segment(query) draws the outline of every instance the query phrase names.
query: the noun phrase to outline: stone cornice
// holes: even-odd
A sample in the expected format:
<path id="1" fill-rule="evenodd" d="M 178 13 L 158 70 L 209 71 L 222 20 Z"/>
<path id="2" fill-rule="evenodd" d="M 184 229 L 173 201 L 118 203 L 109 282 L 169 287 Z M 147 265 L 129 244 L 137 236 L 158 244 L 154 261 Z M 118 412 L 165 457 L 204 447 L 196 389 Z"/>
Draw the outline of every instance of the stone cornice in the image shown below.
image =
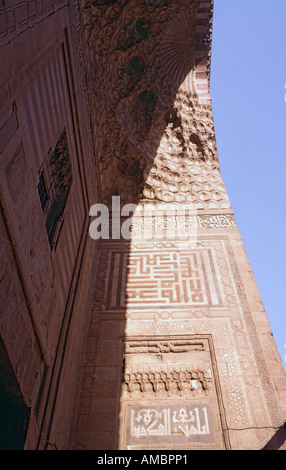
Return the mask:
<path id="1" fill-rule="evenodd" d="M 212 33 L 213 19 L 213 12 L 214 0 L 201 0 L 201 1 L 197 9 L 196 22 L 195 56 L 195 60 L 196 80 L 197 86 L 196 93 L 202 98 L 209 99 L 209 86 L 211 66 Z"/>

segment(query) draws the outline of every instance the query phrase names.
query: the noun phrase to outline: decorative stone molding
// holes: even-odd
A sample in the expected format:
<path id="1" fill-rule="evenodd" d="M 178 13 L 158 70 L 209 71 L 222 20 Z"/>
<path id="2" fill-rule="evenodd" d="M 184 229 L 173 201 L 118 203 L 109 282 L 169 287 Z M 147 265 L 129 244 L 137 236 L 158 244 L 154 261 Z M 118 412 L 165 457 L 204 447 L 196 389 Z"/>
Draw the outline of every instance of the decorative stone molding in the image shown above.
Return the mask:
<path id="1" fill-rule="evenodd" d="M 237 227 L 234 216 L 230 214 L 218 215 L 190 215 L 192 216 L 174 215 L 170 216 L 166 215 L 161 215 L 142 217 L 133 217 L 130 229 L 132 233 L 132 239 L 141 238 L 155 238 L 160 237 L 164 238 L 164 236 L 168 238 L 172 237 L 182 238 L 183 236 L 196 237 L 198 229 L 207 229 L 211 230 L 222 229 L 236 229 Z"/>
<path id="2" fill-rule="evenodd" d="M 143 397 L 156 397 L 193 396 L 205 394 L 206 396 L 212 385 L 211 375 L 209 371 L 195 370 L 191 370 L 188 368 L 182 368 L 156 367 L 151 367 L 144 367 L 139 369 L 131 367 L 125 369 L 124 373 L 123 382 L 125 395 L 129 397 L 134 397 L 139 395 Z"/>
<path id="3" fill-rule="evenodd" d="M 211 369 L 211 362 L 208 349 L 208 341 L 205 339 L 197 340 L 184 338 L 182 339 L 159 340 L 161 339 L 128 341 L 125 345 L 124 365 L 122 383 L 123 381 L 123 395 L 127 398 L 145 397 L 152 398 L 185 397 L 206 395 L 211 392 L 213 384 Z"/>
<path id="4" fill-rule="evenodd" d="M 1 2 L 0 13 L 1 30 L 0 31 L 0 45 L 6 44 L 27 29 L 30 28 L 44 19 L 67 5 L 67 0 L 52 0 L 48 1 L 42 0 L 13 0 L 13 2 Z"/>

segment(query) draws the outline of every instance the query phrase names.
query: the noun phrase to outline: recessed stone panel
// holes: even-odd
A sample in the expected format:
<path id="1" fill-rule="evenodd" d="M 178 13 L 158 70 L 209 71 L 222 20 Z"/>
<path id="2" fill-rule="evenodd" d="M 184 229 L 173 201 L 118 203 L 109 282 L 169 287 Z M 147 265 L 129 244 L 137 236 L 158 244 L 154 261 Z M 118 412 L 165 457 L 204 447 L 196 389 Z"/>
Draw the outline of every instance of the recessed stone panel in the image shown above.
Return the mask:
<path id="1" fill-rule="evenodd" d="M 205 403 L 200 403 L 186 402 L 184 400 L 170 403 L 167 402 L 163 405 L 154 404 L 152 401 L 144 405 L 130 404 L 126 406 L 126 446 L 136 446 L 157 445 L 158 447 L 170 444 L 173 445 L 184 445 L 189 446 L 193 443 L 198 443 L 215 442 L 215 434 L 213 420 L 213 412 L 210 405 Z"/>
<path id="2" fill-rule="evenodd" d="M 192 444 L 202 446 L 207 444 L 216 448 L 223 448 L 223 437 L 219 409 L 219 393 L 216 388 L 217 378 L 217 372 L 213 364 L 211 341 L 211 337 L 203 336 L 183 336 L 143 338 L 131 338 L 125 342 L 121 400 L 121 416 L 120 429 L 121 447 L 126 448 L 166 448 L 170 447 L 189 448 Z"/>

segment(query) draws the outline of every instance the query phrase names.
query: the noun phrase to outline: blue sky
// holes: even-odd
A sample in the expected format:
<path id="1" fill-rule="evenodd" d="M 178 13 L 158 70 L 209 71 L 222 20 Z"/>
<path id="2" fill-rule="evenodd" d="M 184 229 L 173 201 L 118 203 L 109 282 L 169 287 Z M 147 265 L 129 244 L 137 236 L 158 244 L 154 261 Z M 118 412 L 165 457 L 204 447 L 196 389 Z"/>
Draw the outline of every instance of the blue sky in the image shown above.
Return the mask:
<path id="1" fill-rule="evenodd" d="M 286 0 L 214 0 L 214 11 L 211 80 L 211 93 L 218 150 L 222 174 L 227 189 L 238 226 L 244 243 L 283 363 L 286 369 L 286 278 L 286 218 L 285 214 L 286 192 L 286 23 Z"/>

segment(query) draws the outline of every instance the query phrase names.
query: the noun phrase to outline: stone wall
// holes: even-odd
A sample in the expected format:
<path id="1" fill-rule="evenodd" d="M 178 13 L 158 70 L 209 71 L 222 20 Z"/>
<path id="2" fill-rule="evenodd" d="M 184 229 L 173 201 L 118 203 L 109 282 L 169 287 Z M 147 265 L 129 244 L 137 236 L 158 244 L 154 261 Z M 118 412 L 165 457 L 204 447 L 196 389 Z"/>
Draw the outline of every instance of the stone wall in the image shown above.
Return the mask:
<path id="1" fill-rule="evenodd" d="M 25 447 L 29 449 L 52 447 L 66 447 L 86 321 L 86 310 L 89 294 L 89 280 L 92 270 L 92 257 L 96 247 L 87 240 L 89 205 L 97 199 L 99 190 L 95 175 L 92 138 L 90 130 L 78 13 L 76 5 L 70 6 L 65 1 L 37 2 L 6 2 L 1 11 L 1 57 L 5 67 L 1 67 L 1 113 L 0 118 L 1 156 L 0 161 L 1 183 L 1 236 L 1 338 L 8 356 L 1 374 L 1 383 L 11 403 L 19 396 L 29 411 L 30 420 Z M 17 386 L 16 392 L 5 379 L 8 370 Z M 84 253 L 89 245 L 89 256 L 84 258 Z"/>

